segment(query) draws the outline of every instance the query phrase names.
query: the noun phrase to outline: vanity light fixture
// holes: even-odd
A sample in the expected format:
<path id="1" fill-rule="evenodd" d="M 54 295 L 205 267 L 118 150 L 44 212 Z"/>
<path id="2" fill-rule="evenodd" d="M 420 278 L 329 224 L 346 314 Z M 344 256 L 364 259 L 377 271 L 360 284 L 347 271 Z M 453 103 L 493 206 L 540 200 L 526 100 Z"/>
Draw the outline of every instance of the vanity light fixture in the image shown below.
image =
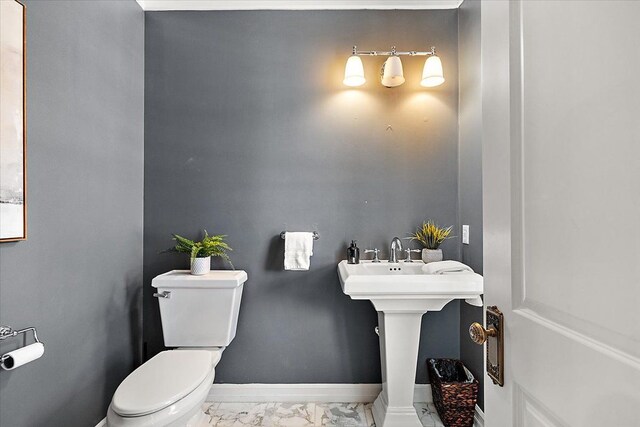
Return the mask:
<path id="1" fill-rule="evenodd" d="M 358 51 L 356 46 L 353 46 L 352 54 L 347 61 L 343 83 L 348 86 L 354 87 L 363 85 L 366 81 L 362 62 L 359 56 L 389 56 L 383 64 L 381 71 L 381 83 L 387 87 L 396 87 L 402 85 L 405 81 L 402 64 L 399 56 L 428 56 L 423 69 L 421 85 L 425 87 L 435 87 L 445 82 L 443 71 L 441 59 L 436 55 L 435 47 L 432 47 L 430 51 L 397 51 L 395 46 L 389 51 Z"/>
<path id="2" fill-rule="evenodd" d="M 402 85 L 405 81 L 403 70 L 402 63 L 399 57 L 395 53 L 395 46 L 392 50 L 392 55 L 388 57 L 383 66 L 382 71 L 381 82 L 384 86 L 389 88 L 398 86 Z"/>
<path id="3" fill-rule="evenodd" d="M 421 83 L 422 87 L 434 87 L 444 83 L 442 63 L 439 57 L 434 55 L 427 58 L 424 65 Z"/>
<path id="4" fill-rule="evenodd" d="M 345 68 L 345 74 L 344 79 L 342 83 L 348 86 L 355 87 L 363 85 L 366 81 L 364 75 L 364 71 L 362 62 L 359 56 L 353 55 L 348 58 Z"/>

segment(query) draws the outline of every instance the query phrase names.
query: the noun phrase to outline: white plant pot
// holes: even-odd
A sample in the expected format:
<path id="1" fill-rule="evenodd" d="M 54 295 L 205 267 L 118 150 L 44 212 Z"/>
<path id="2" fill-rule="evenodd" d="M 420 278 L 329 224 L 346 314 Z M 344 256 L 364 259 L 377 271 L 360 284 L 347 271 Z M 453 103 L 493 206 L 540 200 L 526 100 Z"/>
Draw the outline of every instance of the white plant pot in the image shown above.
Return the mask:
<path id="1" fill-rule="evenodd" d="M 441 249 L 426 249 L 426 248 L 422 250 L 422 259 L 425 264 L 427 263 L 441 261 L 443 260 L 443 256 L 442 251 Z"/>
<path id="2" fill-rule="evenodd" d="M 203 275 L 209 272 L 211 268 L 211 256 L 198 258 L 193 259 L 191 263 L 191 275 Z"/>

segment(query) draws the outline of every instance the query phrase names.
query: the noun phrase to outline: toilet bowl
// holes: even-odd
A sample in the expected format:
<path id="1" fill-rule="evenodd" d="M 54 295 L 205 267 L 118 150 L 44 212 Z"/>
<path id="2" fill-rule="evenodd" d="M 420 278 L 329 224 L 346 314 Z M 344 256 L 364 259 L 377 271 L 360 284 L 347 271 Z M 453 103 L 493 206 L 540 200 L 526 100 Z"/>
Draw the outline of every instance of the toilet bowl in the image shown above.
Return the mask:
<path id="1" fill-rule="evenodd" d="M 202 411 L 201 407 L 206 398 L 214 380 L 216 366 L 220 359 L 222 349 L 200 350 L 178 350 L 163 351 L 138 368 L 123 381 L 114 394 L 107 416 L 107 425 L 111 427 L 178 426 L 198 427 L 207 425 L 207 419 Z"/>
<path id="2" fill-rule="evenodd" d="M 213 383 L 216 366 L 220 360 L 225 347 L 232 341 L 235 336 L 243 284 L 248 279 L 245 271 L 213 271 L 203 276 L 191 276 L 188 271 L 173 271 L 154 278 L 151 285 L 159 290 L 155 295 L 159 300 L 165 346 L 180 348 L 161 352 L 133 371 L 120 385 L 115 392 L 107 413 L 107 427 L 203 427 L 208 425 L 208 418 L 201 409 Z"/>

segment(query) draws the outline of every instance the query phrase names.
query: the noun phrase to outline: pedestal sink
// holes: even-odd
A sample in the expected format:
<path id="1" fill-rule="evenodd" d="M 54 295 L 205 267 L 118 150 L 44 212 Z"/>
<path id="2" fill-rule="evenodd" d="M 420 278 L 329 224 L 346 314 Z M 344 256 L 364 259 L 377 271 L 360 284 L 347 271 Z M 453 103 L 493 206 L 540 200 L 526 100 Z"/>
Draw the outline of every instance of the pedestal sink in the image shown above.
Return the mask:
<path id="1" fill-rule="evenodd" d="M 474 273 L 458 273 L 442 275 L 426 274 L 422 272 L 423 262 L 397 263 L 364 261 L 359 264 L 349 264 L 344 260 L 337 265 L 343 292 L 353 299 L 370 300 L 378 314 L 382 371 L 382 391 L 375 401 L 373 407 L 373 415 L 377 427 L 421 427 L 421 423 L 413 406 L 413 396 L 422 316 L 429 311 L 440 311 L 446 304 L 455 299 L 477 300 L 483 292 L 483 277 Z"/>

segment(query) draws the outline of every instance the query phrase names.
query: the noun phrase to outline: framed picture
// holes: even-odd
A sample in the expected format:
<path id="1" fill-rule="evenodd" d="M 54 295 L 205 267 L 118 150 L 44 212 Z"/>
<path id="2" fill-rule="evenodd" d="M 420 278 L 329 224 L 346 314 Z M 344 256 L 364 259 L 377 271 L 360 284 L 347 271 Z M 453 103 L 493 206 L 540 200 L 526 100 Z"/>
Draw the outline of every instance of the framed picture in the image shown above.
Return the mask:
<path id="1" fill-rule="evenodd" d="M 25 240 L 27 235 L 26 208 L 26 44 L 25 38 L 26 22 L 25 6 L 16 0 L 0 0 L 0 7 L 0 183 L 0 242 Z"/>

